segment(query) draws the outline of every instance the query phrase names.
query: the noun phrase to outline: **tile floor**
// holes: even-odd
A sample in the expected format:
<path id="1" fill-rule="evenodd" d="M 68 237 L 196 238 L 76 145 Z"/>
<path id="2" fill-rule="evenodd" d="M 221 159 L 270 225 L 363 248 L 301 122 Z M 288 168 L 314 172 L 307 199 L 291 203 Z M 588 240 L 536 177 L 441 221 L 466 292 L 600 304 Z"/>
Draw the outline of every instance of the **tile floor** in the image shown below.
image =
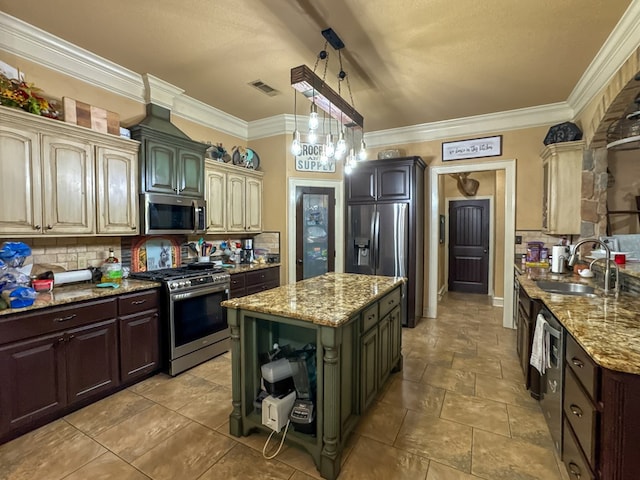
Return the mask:
<path id="1" fill-rule="evenodd" d="M 361 421 L 344 455 L 340 480 L 370 479 L 445 480 L 566 480 L 568 475 L 553 453 L 550 436 L 539 407 L 522 386 L 522 374 L 515 355 L 515 332 L 501 327 L 502 310 L 488 305 L 486 296 L 447 294 L 439 307 L 438 319 L 423 319 L 415 329 L 403 329 L 404 370 L 392 376 L 374 406 Z M 287 447 L 273 460 L 264 460 L 261 452 L 267 435 L 255 434 L 242 439 L 228 435 L 228 415 L 230 411 L 230 356 L 226 354 L 173 378 L 162 373 L 23 436 L 0 447 L 0 480 L 66 479 L 171 480 L 267 479 L 298 480 L 320 478 L 309 455 L 295 447 Z"/>

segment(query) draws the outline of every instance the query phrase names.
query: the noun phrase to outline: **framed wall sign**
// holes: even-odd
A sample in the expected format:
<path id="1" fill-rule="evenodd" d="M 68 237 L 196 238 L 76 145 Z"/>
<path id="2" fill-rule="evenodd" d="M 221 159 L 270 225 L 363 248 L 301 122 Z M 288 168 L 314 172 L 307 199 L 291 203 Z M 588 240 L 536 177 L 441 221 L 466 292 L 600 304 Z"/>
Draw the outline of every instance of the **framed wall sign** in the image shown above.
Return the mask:
<path id="1" fill-rule="evenodd" d="M 446 161 L 498 156 L 502 155 L 502 135 L 487 137 L 482 138 L 442 143 L 442 160 Z"/>
<path id="2" fill-rule="evenodd" d="M 322 146 L 321 144 L 316 144 L 312 145 L 307 143 L 302 143 L 302 152 L 300 156 L 295 157 L 295 167 L 296 171 L 331 173 L 335 172 L 336 166 L 335 159 L 327 159 L 327 161 L 321 161 L 320 157 Z"/>

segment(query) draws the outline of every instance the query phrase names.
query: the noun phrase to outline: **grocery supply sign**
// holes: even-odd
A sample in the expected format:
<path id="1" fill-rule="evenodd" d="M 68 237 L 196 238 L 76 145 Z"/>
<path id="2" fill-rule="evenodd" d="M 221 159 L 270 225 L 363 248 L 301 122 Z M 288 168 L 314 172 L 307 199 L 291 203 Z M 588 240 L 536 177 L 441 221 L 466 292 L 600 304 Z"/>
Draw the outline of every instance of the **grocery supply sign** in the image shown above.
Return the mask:
<path id="1" fill-rule="evenodd" d="M 327 159 L 326 161 L 322 161 L 320 157 L 322 151 L 323 145 L 315 144 L 302 143 L 302 153 L 298 156 L 295 157 L 295 167 L 297 171 L 332 173 L 336 170 L 335 159 Z"/>

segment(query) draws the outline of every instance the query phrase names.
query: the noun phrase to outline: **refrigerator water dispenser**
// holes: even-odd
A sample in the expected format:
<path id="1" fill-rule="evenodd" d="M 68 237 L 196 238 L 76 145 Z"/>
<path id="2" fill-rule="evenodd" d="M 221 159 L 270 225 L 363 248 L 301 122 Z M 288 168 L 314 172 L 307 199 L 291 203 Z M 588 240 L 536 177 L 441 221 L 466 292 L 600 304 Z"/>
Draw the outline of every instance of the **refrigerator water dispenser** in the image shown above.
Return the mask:
<path id="1" fill-rule="evenodd" d="M 354 240 L 354 245 L 353 247 L 355 251 L 356 264 L 360 266 L 365 265 L 370 265 L 370 241 L 368 238 L 360 237 L 356 237 Z"/>

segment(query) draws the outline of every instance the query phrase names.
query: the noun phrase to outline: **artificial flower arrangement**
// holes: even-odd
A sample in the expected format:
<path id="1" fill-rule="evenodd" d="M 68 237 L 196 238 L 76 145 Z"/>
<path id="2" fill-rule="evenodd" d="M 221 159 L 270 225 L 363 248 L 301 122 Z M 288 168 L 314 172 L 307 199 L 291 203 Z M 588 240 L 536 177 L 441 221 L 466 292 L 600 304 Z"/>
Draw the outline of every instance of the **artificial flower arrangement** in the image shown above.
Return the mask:
<path id="1" fill-rule="evenodd" d="M 37 115 L 46 116 L 52 118 L 58 118 L 58 112 L 50 105 L 48 100 L 42 94 L 42 90 L 36 87 L 32 84 L 15 78 L 9 78 L 0 72 L 0 105 L 18 108 Z"/>

